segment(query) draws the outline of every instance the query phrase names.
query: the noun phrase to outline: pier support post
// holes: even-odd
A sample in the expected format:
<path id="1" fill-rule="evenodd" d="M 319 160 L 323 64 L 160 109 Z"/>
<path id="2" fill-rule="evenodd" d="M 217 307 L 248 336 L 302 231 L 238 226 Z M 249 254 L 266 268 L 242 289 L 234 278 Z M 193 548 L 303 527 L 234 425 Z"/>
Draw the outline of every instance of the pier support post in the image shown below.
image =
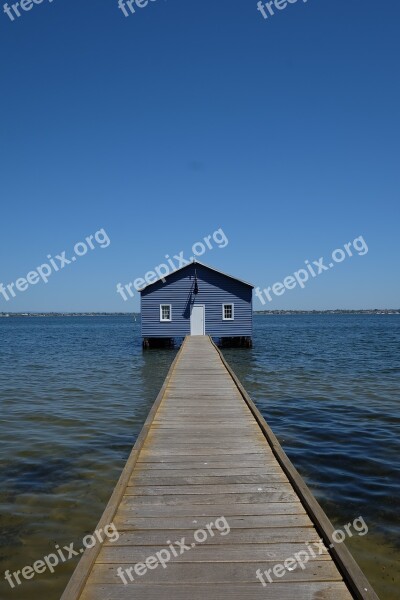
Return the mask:
<path id="1" fill-rule="evenodd" d="M 174 342 L 174 338 L 150 338 L 144 337 L 142 343 L 143 349 L 162 348 L 173 348 L 175 344 Z"/>

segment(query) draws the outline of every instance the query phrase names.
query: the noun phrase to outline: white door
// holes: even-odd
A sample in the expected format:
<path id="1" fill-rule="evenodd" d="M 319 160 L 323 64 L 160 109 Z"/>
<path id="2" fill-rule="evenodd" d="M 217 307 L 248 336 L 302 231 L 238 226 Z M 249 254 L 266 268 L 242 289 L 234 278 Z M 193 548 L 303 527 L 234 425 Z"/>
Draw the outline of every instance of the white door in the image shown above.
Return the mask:
<path id="1" fill-rule="evenodd" d="M 190 320 L 190 331 L 192 336 L 199 335 L 205 335 L 205 305 L 193 305 Z"/>

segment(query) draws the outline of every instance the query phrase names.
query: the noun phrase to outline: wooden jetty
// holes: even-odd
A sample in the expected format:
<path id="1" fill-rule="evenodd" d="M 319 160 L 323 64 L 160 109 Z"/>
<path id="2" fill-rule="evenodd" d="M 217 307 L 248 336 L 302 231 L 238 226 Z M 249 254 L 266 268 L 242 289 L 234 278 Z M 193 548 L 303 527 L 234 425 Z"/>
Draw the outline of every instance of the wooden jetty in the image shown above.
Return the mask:
<path id="1" fill-rule="evenodd" d="M 353 598 L 377 600 L 376 594 L 343 543 L 337 544 L 331 540 L 334 528 L 310 491 L 283 451 L 275 436 L 210 338 L 204 335 L 186 338 L 173 363 L 98 525 L 97 531 L 114 522 L 120 537 L 115 543 L 108 539 L 85 551 L 60 600 L 266 600 L 347 600 Z M 149 559 L 184 537 L 189 548 L 176 553 L 165 566 Z M 313 546 L 315 553 L 303 568 L 284 561 Z M 264 586 L 256 576 L 257 569 L 261 574 L 279 564 L 288 565 L 283 575 L 270 574 L 272 583 L 266 577 Z M 213 537 L 206 526 L 223 516 L 231 530 L 223 536 L 215 528 Z M 195 531 L 202 529 L 208 533 L 207 539 L 192 546 Z M 126 585 L 116 571 L 125 573 Z M 126 574 L 130 567 L 133 582 Z"/>

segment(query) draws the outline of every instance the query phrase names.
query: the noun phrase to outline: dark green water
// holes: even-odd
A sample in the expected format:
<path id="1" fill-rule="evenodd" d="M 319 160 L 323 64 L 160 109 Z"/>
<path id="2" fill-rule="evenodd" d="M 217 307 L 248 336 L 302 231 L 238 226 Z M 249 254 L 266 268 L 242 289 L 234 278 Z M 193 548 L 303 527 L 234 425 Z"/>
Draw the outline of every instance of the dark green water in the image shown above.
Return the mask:
<path id="1" fill-rule="evenodd" d="M 54 551 L 55 544 L 81 546 L 82 537 L 94 530 L 132 446 L 165 377 L 175 352 L 166 350 L 142 352 L 140 344 L 140 325 L 130 317 L 0 318 L 0 452 L 1 474 L 0 503 L 0 598 L 6 600 L 56 600 L 60 595 L 78 559 L 61 564 L 53 574 L 43 573 L 13 589 L 4 581 L 4 570 L 17 571 Z M 228 350 L 224 353 L 333 522 L 340 527 L 362 515 L 369 527 L 367 536 L 351 538 L 348 544 L 382 599 L 397 599 L 400 550 L 399 479 L 399 371 L 400 321 L 398 316 L 320 316 L 255 317 L 255 344 L 252 350 Z"/>

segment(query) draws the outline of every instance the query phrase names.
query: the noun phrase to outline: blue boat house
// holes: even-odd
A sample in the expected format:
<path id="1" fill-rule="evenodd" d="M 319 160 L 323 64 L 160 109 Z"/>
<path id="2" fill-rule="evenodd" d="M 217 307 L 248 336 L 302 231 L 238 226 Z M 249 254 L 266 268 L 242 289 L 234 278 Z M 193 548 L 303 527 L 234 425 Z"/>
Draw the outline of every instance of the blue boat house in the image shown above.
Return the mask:
<path id="1" fill-rule="evenodd" d="M 209 335 L 219 344 L 225 346 L 229 345 L 250 347 L 252 343 L 252 285 L 199 262 L 194 261 L 141 289 L 141 322 L 143 346 L 146 348 L 173 345 L 176 339 L 181 339 L 189 335 Z"/>

